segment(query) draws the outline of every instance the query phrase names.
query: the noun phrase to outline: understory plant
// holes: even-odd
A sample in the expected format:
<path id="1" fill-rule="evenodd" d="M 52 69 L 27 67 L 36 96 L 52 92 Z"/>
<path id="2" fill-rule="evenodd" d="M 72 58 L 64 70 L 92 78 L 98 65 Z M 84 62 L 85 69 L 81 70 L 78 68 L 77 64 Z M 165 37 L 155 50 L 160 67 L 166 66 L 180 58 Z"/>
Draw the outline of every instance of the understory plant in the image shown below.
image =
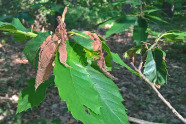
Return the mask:
<path id="1" fill-rule="evenodd" d="M 47 88 L 53 83 L 55 83 L 61 100 L 66 102 L 68 109 L 72 114 L 75 119 L 87 124 L 128 124 L 129 122 L 127 117 L 126 110 L 122 103 L 123 99 L 116 84 L 112 81 L 118 79 L 107 71 L 116 68 L 112 65 L 112 61 L 120 65 L 120 68 L 124 67 L 146 81 L 167 104 L 169 104 L 157 90 L 156 87 L 160 87 L 167 82 L 167 71 L 165 61 L 166 55 L 164 51 L 156 47 L 161 38 L 171 39 L 175 39 L 179 40 L 185 38 L 185 33 L 177 31 L 172 31 L 161 34 L 151 31 L 148 33 L 157 34 L 157 38 L 154 43 L 151 45 L 145 42 L 148 35 L 147 22 L 143 15 L 137 16 L 123 16 L 112 20 L 108 23 L 114 23 L 112 27 L 107 32 L 105 37 L 107 37 L 114 33 L 119 33 L 134 25 L 133 37 L 137 45 L 124 53 L 124 57 L 132 59 L 131 65 L 135 68 L 133 69 L 124 63 L 117 53 L 113 53 L 106 44 L 106 40 L 95 32 L 72 30 L 68 32 L 66 30 L 65 22 L 65 17 L 67 10 L 67 6 L 63 12 L 62 17 L 58 16 L 58 25 L 56 28 L 55 32 L 42 32 L 34 31 L 30 28 L 25 28 L 21 23 L 19 19 L 15 18 L 13 19 L 12 23 L 0 22 L 0 30 L 2 30 L 8 34 L 12 34 L 17 41 L 23 42 L 29 40 L 24 49 L 24 53 L 29 61 L 37 71 L 36 79 L 35 77 L 26 82 L 29 86 L 22 90 L 19 96 L 19 99 L 17 107 L 17 113 L 21 112 L 39 105 L 45 98 Z M 137 54 L 141 55 L 141 60 L 138 68 L 135 67 L 135 60 Z M 167 106 L 172 109 L 178 118 L 185 122 L 182 116 L 170 105 Z M 103 50 L 104 50 L 106 55 L 105 56 Z"/>

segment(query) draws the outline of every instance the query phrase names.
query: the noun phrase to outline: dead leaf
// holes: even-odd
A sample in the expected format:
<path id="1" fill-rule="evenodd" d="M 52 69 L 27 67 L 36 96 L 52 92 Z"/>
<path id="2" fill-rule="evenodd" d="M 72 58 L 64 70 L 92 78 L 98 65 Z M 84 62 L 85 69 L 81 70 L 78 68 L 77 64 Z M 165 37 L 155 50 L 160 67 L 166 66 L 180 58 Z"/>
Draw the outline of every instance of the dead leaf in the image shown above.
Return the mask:
<path id="1" fill-rule="evenodd" d="M 36 78 L 35 85 L 35 89 L 37 89 L 40 84 L 49 78 L 49 76 L 53 68 L 52 64 L 54 60 L 55 56 L 55 53 L 57 49 L 58 43 L 58 38 L 55 34 L 52 38 L 51 34 L 50 36 L 48 36 L 41 46 L 41 48 L 39 54 L 38 68 Z"/>
<path id="2" fill-rule="evenodd" d="M 57 17 L 58 21 L 59 24 L 56 29 L 56 32 L 55 32 L 59 39 L 61 39 L 61 41 L 58 49 L 59 53 L 59 58 L 61 63 L 68 67 L 70 66 L 67 64 L 66 65 L 67 55 L 66 44 L 67 36 L 66 29 L 64 21 L 66 12 L 67 12 L 67 8 L 66 6 L 63 12 L 62 17 L 62 19 L 59 15 L 58 18 Z"/>
<path id="3" fill-rule="evenodd" d="M 104 56 L 103 57 L 104 53 L 102 51 L 102 42 L 96 33 L 92 33 L 88 31 L 84 31 L 84 34 L 89 35 L 92 40 L 93 40 L 92 44 L 94 47 L 94 51 L 99 51 L 100 53 L 99 59 L 97 59 L 97 64 L 98 66 L 104 74 L 108 77 L 112 78 L 113 79 L 118 79 L 116 78 L 112 75 L 106 70 L 106 66 Z"/>

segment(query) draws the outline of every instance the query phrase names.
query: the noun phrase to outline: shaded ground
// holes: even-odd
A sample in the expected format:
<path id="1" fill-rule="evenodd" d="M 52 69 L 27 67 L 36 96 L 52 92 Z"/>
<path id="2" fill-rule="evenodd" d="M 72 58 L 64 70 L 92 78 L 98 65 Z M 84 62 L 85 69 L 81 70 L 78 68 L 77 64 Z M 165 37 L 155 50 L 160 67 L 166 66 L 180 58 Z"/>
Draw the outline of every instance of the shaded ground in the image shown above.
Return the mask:
<path id="1" fill-rule="evenodd" d="M 31 123 L 35 123 L 42 124 L 47 123 L 55 119 L 59 119 L 63 122 L 59 122 L 59 120 L 54 120 L 59 123 L 70 124 L 76 124 L 77 122 L 72 118 L 71 114 L 67 112 L 68 110 L 64 102 L 61 102 L 57 92 L 57 89 L 52 86 L 48 90 L 45 102 L 41 103 L 40 106 L 33 109 L 19 114 L 15 114 L 17 102 L 17 98 L 19 94 L 21 89 L 27 86 L 25 82 L 31 77 L 35 77 L 35 73 L 31 66 L 25 59 L 23 52 L 22 52 L 25 44 L 21 44 L 16 42 L 9 42 L 14 40 L 10 37 L 8 37 L 5 43 L 0 42 L 0 119 L 0 123 L 24 123 L 28 124 Z M 181 124 L 181 123 L 164 104 L 150 88 L 149 86 L 144 83 L 141 79 L 132 74 L 126 69 L 122 69 L 120 70 L 116 70 L 111 73 L 120 80 L 114 82 L 119 86 L 122 95 L 125 100 L 123 103 L 128 110 L 127 111 L 128 115 L 134 117 L 148 121 L 173 123 L 177 124 Z M 160 90 L 162 94 L 177 110 L 184 117 L 186 117 L 186 62 L 179 59 L 177 59 L 169 54 L 166 60 L 169 73 L 167 85 L 163 86 Z M 131 47 L 134 43 L 131 39 L 131 33 L 125 33 L 125 35 L 114 35 L 108 39 L 107 43 L 110 47 L 112 51 L 119 54 L 121 58 L 125 51 Z M 170 46 L 170 44 L 164 43 L 169 49 L 175 51 Z M 123 59 L 128 65 L 129 65 L 129 60 Z M 183 50 L 182 54 L 186 55 Z"/>

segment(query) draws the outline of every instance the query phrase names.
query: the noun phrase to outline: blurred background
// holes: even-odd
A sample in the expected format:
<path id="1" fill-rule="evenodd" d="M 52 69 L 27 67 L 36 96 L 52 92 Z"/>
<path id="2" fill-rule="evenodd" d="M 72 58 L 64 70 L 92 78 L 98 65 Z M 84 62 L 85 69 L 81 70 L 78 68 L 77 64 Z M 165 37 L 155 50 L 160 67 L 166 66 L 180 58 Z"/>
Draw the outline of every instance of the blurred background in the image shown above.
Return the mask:
<path id="1" fill-rule="evenodd" d="M 33 30 L 45 32 L 49 30 L 53 32 L 57 25 L 57 18 L 63 11 L 64 7 L 68 5 L 68 11 L 65 20 L 67 31 L 74 29 L 79 30 L 89 30 L 97 32 L 100 36 L 104 36 L 106 32 L 112 25 L 108 21 L 116 20 L 118 17 L 130 15 L 135 16 L 142 14 L 149 15 L 145 17 L 148 23 L 148 30 L 161 33 L 171 30 L 178 30 L 181 32 L 186 32 L 186 1 L 182 0 L 155 0 L 151 1 L 147 0 L 0 0 L 0 21 L 5 22 L 11 22 L 13 18 L 19 18 L 23 25 L 27 28 L 33 27 Z M 16 41 L 13 36 L 0 32 L 0 123 L 5 124 L 28 124 L 32 123 L 41 124 L 71 124 L 82 123 L 75 120 L 68 111 L 65 103 L 60 100 L 56 87 L 53 85 L 48 89 L 45 101 L 38 106 L 31 110 L 17 114 L 16 113 L 16 108 L 20 91 L 27 86 L 26 81 L 35 76 L 35 71 L 26 59 L 23 50 L 27 42 L 21 43 Z M 164 123 L 173 123 L 177 124 L 181 123 L 164 104 L 143 81 L 125 69 L 112 71 L 112 74 L 120 80 L 114 82 L 119 86 L 122 95 L 125 100 L 123 103 L 127 110 L 128 115 L 134 117 L 145 120 Z M 168 79 L 168 83 L 159 90 L 173 106 L 185 117 L 186 117 L 186 53 L 186 43 L 185 39 L 182 41 L 170 42 L 163 40 L 159 45 L 167 54 L 166 62 L 169 74 Z M 123 61 L 129 64 L 130 60 L 124 59 L 123 57 L 123 53 L 136 44 L 133 38 L 133 25 L 129 28 L 121 33 L 116 33 L 107 38 L 106 41 L 112 51 L 119 54 L 123 59 Z M 148 36 L 148 41 L 153 42 L 155 38 L 150 32 Z"/>

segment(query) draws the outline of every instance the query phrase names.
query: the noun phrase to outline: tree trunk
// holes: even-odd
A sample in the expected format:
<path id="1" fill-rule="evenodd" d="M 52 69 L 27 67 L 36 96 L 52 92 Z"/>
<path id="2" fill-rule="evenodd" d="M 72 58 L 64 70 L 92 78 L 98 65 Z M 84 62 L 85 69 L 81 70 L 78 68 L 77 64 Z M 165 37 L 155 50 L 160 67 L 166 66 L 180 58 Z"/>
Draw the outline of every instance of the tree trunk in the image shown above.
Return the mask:
<path id="1" fill-rule="evenodd" d="M 162 5 L 162 9 L 165 14 L 169 17 L 172 18 L 174 14 L 174 3 L 173 5 L 174 0 L 172 2 L 172 4 L 168 2 L 164 1 Z"/>

